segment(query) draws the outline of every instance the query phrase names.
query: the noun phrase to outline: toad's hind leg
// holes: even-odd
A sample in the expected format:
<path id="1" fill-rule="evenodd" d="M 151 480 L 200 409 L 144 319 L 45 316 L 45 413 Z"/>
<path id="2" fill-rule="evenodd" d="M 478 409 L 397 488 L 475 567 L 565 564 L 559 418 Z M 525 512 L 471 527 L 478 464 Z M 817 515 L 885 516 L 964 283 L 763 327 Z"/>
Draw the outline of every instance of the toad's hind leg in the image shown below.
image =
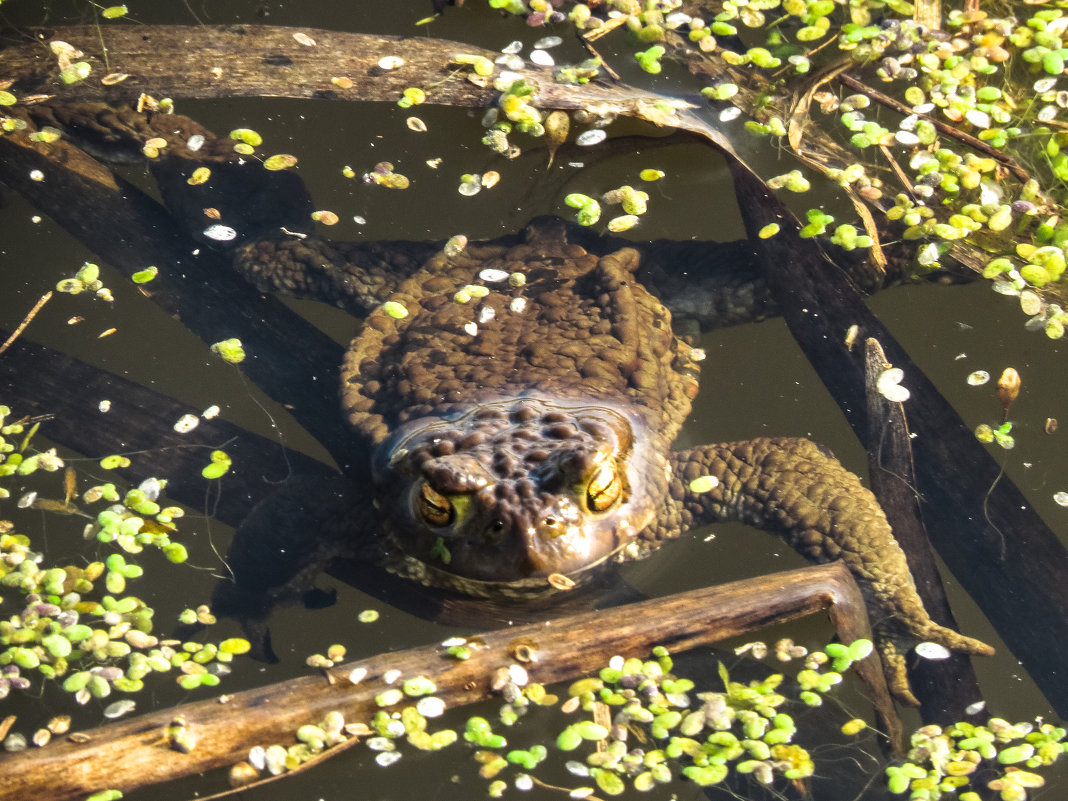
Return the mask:
<path id="1" fill-rule="evenodd" d="M 240 622 L 252 646 L 254 655 L 266 661 L 274 661 L 267 624 L 270 614 L 279 603 L 309 595 L 313 591 L 315 579 L 331 560 L 359 556 L 361 538 L 370 530 L 368 515 L 354 515 L 350 487 L 340 476 L 296 476 L 285 481 L 255 506 L 238 528 L 225 559 L 225 566 L 213 593 L 211 608 L 217 615 L 235 618 Z"/>
<path id="2" fill-rule="evenodd" d="M 853 574 L 866 600 L 876 640 L 891 690 L 904 703 L 917 704 L 907 681 L 904 653 L 921 641 L 934 641 L 952 650 L 988 655 L 994 652 L 990 646 L 934 623 L 924 609 L 905 558 L 874 495 L 833 457 L 808 440 L 791 438 L 763 438 L 746 441 L 700 447 L 673 453 L 671 489 L 680 530 L 717 521 L 739 521 L 780 535 L 799 552 L 818 563 L 842 559 Z M 701 493 L 690 490 L 690 482 L 701 476 L 715 476 L 717 485 Z"/>

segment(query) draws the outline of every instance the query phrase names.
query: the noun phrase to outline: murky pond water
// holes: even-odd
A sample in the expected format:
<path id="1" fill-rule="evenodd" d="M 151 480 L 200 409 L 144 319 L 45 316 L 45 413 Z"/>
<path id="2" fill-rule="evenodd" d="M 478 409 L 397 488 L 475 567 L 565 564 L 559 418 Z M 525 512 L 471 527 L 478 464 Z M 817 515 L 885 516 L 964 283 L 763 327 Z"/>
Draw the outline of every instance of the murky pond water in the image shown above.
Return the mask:
<path id="1" fill-rule="evenodd" d="M 602 149 L 563 149 L 548 170 L 544 149 L 534 146 L 512 163 L 494 157 L 482 144 L 481 112 L 424 106 L 415 110 L 429 133 L 412 132 L 404 122 L 413 112 L 385 105 L 268 101 L 180 102 L 178 110 L 218 132 L 244 126 L 260 131 L 274 151 L 298 154 L 300 172 L 319 208 L 336 211 L 342 222 L 327 232 L 333 238 L 439 240 L 461 233 L 473 239 L 513 232 L 538 213 L 570 214 L 562 199 L 569 191 L 595 195 L 623 183 L 636 183 L 639 170 L 654 166 L 668 176 L 650 189 L 650 212 L 628 237 L 731 240 L 743 235 L 723 159 L 696 145 L 661 147 L 655 139 L 624 149 L 611 147 L 611 139 L 651 129 L 618 125 Z M 1055 532 L 1068 539 L 1068 510 L 1053 502 L 1054 493 L 1068 490 L 1068 466 L 1062 437 L 1042 434 L 1047 417 L 1068 419 L 1063 363 L 1065 346 L 1023 331 L 1024 317 L 1013 302 L 986 287 L 925 284 L 884 292 L 870 305 L 970 425 L 997 420 L 992 387 L 970 387 L 964 379 L 972 370 L 1015 367 L 1023 378 L 1023 393 L 1013 410 L 1017 448 L 999 454 L 1007 472 Z M 104 265 L 103 281 L 116 295 L 111 305 L 65 294 L 52 299 L 24 336 L 201 408 L 217 403 L 229 421 L 325 460 L 326 451 L 234 369 L 211 356 L 203 343 L 145 299 L 134 286 Z M 777 434 L 809 437 L 830 447 L 851 470 L 864 474 L 865 454 L 781 321 L 772 320 L 706 334 L 701 392 L 678 446 Z M 238 662 L 222 688 L 232 691 L 306 674 L 305 657 L 340 641 L 352 658 L 439 641 L 461 629 L 421 620 L 340 584 L 336 604 L 324 610 L 283 607 L 270 621 L 278 665 Z M 225 3 L 226 9 L 172 6 L 167 12 L 130 5 L 133 16 L 148 22 L 263 22 L 452 38 L 498 49 L 515 38 L 530 42 L 544 34 L 490 12 L 476 0 L 417 31 L 411 23 L 429 12 L 429 2 L 359 2 L 344 5 Z M 476 798 L 486 793 L 471 761 L 460 749 L 436 757 L 409 754 L 395 768 L 379 769 L 366 749 L 357 748 L 300 777 L 254 791 L 254 798 Z M 624 567 L 621 575 L 640 592 L 655 596 L 800 565 L 804 562 L 778 540 L 741 525 L 694 531 L 647 560 Z M 39 296 L 93 256 L 16 195 L 5 191 L 0 244 L 0 324 L 11 329 Z M 181 523 L 194 567 L 173 568 L 154 556 L 144 560 L 155 587 L 142 591 L 162 622 L 208 597 L 231 532 L 209 516 L 211 498 Z M 992 712 L 1011 720 L 1054 719 L 1052 710 L 1006 648 L 995 657 L 974 661 Z M 77 552 L 82 522 L 11 509 L 14 501 L 2 501 L 0 513 L 45 539 L 50 553 Z M 998 646 L 998 636 L 948 575 L 952 603 L 963 631 Z M 346 164 L 360 174 L 387 160 L 412 179 L 411 189 L 395 192 L 341 176 Z M 293 302 L 294 307 L 342 343 L 354 329 L 350 317 L 319 304 Z M 818 648 L 834 633 L 824 620 L 807 620 L 778 633 Z M 216 790 L 219 782 L 189 781 L 136 794 L 135 798 L 183 798 Z M 500 170 L 502 183 L 471 198 L 457 193 L 460 174 Z M 41 706 L 19 701 L 16 714 L 35 720 L 57 713 L 66 696 L 48 691 Z M 164 678 L 138 705 L 164 707 L 188 697 Z M 104 480 L 92 454 L 68 459 L 88 481 Z M 84 726 L 99 724 L 103 705 L 93 700 L 78 716 Z M 693 785 L 675 783 L 657 797 L 700 795 Z M 259 469 L 272 481 L 287 474 L 282 458 Z M 141 168 L 127 168 L 125 176 L 147 188 L 152 183 Z M 358 623 L 355 615 L 368 607 L 382 612 L 375 623 Z M 583 57 L 570 41 L 558 51 L 560 61 Z M 693 93 L 700 88 L 675 75 L 674 90 Z M 554 736 L 533 721 L 522 737 Z M 102 420 L 121 442 L 122 421 Z M 238 633 L 235 624 L 224 620 L 218 638 Z M 628 66 L 625 80 L 651 80 Z M 1055 798 L 1064 781 L 1045 790 Z M 65 14 L 54 6 L 52 25 Z"/>

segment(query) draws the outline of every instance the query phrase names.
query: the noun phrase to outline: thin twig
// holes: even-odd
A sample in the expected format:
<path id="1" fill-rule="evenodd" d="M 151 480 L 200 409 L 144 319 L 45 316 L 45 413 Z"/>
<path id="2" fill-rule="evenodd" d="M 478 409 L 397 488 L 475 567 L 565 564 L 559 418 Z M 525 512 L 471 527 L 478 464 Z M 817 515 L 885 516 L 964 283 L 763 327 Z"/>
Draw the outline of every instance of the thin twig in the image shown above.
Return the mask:
<path id="1" fill-rule="evenodd" d="M 10 346 L 29 324 L 47 302 L 51 299 L 53 292 L 49 291 L 40 298 L 21 323 L 0 347 L 0 354 L 7 350 Z"/>
<path id="2" fill-rule="evenodd" d="M 594 46 L 590 40 L 584 37 L 579 37 L 579 41 L 591 56 L 597 59 L 605 70 L 607 74 L 617 82 L 621 82 L 621 77 L 608 63 Z"/>
<path id="3" fill-rule="evenodd" d="M 590 42 L 594 41 L 606 35 L 627 22 L 629 16 L 622 15 L 608 20 L 602 25 L 591 29 L 582 35 L 582 38 Z"/>
<path id="4" fill-rule="evenodd" d="M 864 84 L 846 73 L 837 76 L 837 80 L 855 91 L 864 93 L 873 100 L 906 116 L 914 114 L 931 122 L 939 132 L 958 140 L 1004 165 L 1021 183 L 1026 183 L 1031 177 L 1015 160 L 975 137 L 963 132 L 932 116 L 914 111 L 904 104 Z"/>

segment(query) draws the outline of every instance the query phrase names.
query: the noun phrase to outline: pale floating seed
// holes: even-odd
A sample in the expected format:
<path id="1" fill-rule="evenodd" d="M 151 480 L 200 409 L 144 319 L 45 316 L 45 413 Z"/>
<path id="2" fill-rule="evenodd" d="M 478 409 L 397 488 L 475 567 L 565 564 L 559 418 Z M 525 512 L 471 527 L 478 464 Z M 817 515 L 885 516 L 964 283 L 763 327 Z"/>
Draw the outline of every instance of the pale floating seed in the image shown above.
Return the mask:
<path id="1" fill-rule="evenodd" d="M 480 271 L 479 276 L 480 279 L 489 283 L 496 283 L 504 281 L 509 278 L 509 273 L 504 270 L 492 268 L 487 268 Z"/>
<path id="2" fill-rule="evenodd" d="M 481 180 L 481 176 L 477 175 L 463 175 L 458 191 L 461 195 L 468 196 L 472 196 L 479 193 L 482 187 Z"/>
<path id="3" fill-rule="evenodd" d="M 316 46 L 316 41 L 311 37 L 301 32 L 297 32 L 293 34 L 294 41 L 304 46 L 311 47 Z"/>
<path id="4" fill-rule="evenodd" d="M 401 758 L 402 754 L 398 751 L 383 751 L 376 755 L 375 760 L 378 765 L 382 767 L 387 767 L 396 763 Z"/>
<path id="5" fill-rule="evenodd" d="M 524 791 L 529 791 L 533 786 L 533 780 L 531 776 L 527 774 L 518 774 L 514 781 L 514 785 L 517 790 Z"/>
<path id="6" fill-rule="evenodd" d="M 468 239 L 465 235 L 459 234 L 450 238 L 446 243 L 443 249 L 444 255 L 451 258 L 459 255 L 466 247 L 468 243 Z"/>
<path id="7" fill-rule="evenodd" d="M 1052 496 L 1055 503 L 1063 507 L 1068 507 L 1068 492 L 1063 491 L 1059 491 Z"/>
<path id="8" fill-rule="evenodd" d="M 549 53 L 543 50 L 536 49 L 531 52 L 529 58 L 532 63 L 542 66 L 555 66 L 555 61 Z"/>
<path id="9" fill-rule="evenodd" d="M 121 717 L 136 709 L 136 702 L 131 699 L 121 699 L 110 704 L 106 707 L 103 713 L 105 718 L 113 719 Z"/>
<path id="10" fill-rule="evenodd" d="M 394 70 L 404 65 L 405 62 L 403 58 L 396 56 L 386 56 L 379 60 L 378 63 L 379 68 L 386 70 Z"/>
<path id="11" fill-rule="evenodd" d="M 187 141 L 186 145 L 189 150 L 193 152 L 196 152 L 200 150 L 205 142 L 205 136 L 198 134 L 193 134 Z"/>
<path id="12" fill-rule="evenodd" d="M 514 664 L 514 663 L 508 666 L 508 673 L 511 680 L 520 687 L 525 686 L 529 681 L 529 675 L 525 668 L 518 664 Z"/>
<path id="13" fill-rule="evenodd" d="M 606 132 L 602 129 L 592 129 L 584 132 L 576 137 L 575 143 L 580 146 L 592 146 L 603 142 L 607 137 Z"/>
<path id="14" fill-rule="evenodd" d="M 383 681 L 387 684 L 392 684 L 398 680 L 401 676 L 401 671 L 396 669 L 392 669 L 383 674 Z"/>
<path id="15" fill-rule="evenodd" d="M 360 667 L 353 669 L 348 675 L 348 680 L 355 685 L 360 683 L 366 677 L 368 672 L 366 668 Z"/>
<path id="16" fill-rule="evenodd" d="M 918 136 L 910 131 L 900 130 L 895 133 L 895 139 L 900 145 L 910 146 L 917 145 L 921 142 Z"/>
<path id="17" fill-rule="evenodd" d="M 517 54 L 523 50 L 523 44 L 520 40 L 515 40 L 501 50 L 502 53 L 512 55 Z"/>
<path id="18" fill-rule="evenodd" d="M 446 706 L 443 700 L 435 696 L 427 696 L 420 699 L 416 705 L 416 711 L 425 717 L 430 718 L 440 717 L 444 713 Z"/>
<path id="19" fill-rule="evenodd" d="M 877 390 L 883 397 L 892 402 L 904 402 L 911 396 L 906 387 L 899 385 L 904 375 L 903 371 L 899 368 L 889 368 L 881 373 L 877 378 L 876 383 Z"/>
<path id="20" fill-rule="evenodd" d="M 46 727 L 55 735 L 61 735 L 69 731 L 71 723 L 71 717 L 68 715 L 58 715 L 49 720 Z"/>
<path id="21" fill-rule="evenodd" d="M 203 231 L 203 236 L 216 241 L 229 241 L 237 238 L 237 233 L 235 229 L 231 227 L 219 224 L 215 224 L 210 226 Z"/>
<path id="22" fill-rule="evenodd" d="M 1035 292 L 1029 290 L 1025 290 L 1021 292 L 1019 299 L 1021 310 L 1028 315 L 1037 315 L 1042 311 L 1043 303 L 1041 297 Z"/>
<path id="23" fill-rule="evenodd" d="M 106 399 L 99 401 L 98 410 L 102 413 L 107 413 L 111 408 L 111 401 Z"/>
<path id="24" fill-rule="evenodd" d="M 247 761 L 241 761 L 231 766 L 228 778 L 229 783 L 232 788 L 243 787 L 259 779 L 262 768 L 258 769 Z"/>
<path id="25" fill-rule="evenodd" d="M 265 766 L 268 772 L 272 775 L 279 775 L 285 771 L 287 754 L 285 748 L 279 745 L 272 745 L 267 748 L 265 756 Z"/>
<path id="26" fill-rule="evenodd" d="M 734 120 L 741 116 L 741 109 L 733 105 L 722 110 L 719 115 L 719 120 L 722 122 L 729 122 Z"/>
<path id="27" fill-rule="evenodd" d="M 39 729 L 33 734 L 32 739 L 33 744 L 38 747 L 42 747 L 46 745 L 50 742 L 53 733 L 46 728 Z"/>
<path id="28" fill-rule="evenodd" d="M 981 370 L 977 370 L 968 375 L 967 379 L 967 383 L 972 386 L 980 386 L 986 384 L 990 379 L 990 375 L 987 371 Z"/>
<path id="29" fill-rule="evenodd" d="M 409 129 L 416 132 L 427 132 L 428 129 L 424 121 L 417 117 L 412 116 L 407 118 L 406 123 Z"/>
<path id="30" fill-rule="evenodd" d="M 624 232 L 633 228 L 639 223 L 639 217 L 633 214 L 629 214 L 616 217 L 610 220 L 607 224 L 608 230 L 614 233 Z"/>
<path id="31" fill-rule="evenodd" d="M 510 310 L 515 313 L 521 313 L 525 310 L 527 303 L 526 299 L 522 297 L 517 297 L 512 299 L 509 305 Z"/>
<path id="32" fill-rule="evenodd" d="M 470 322 L 464 325 L 464 331 L 469 335 L 473 337 L 478 334 L 478 328 L 477 324 L 473 322 Z"/>
<path id="33" fill-rule="evenodd" d="M 178 433 L 188 433 L 196 428 L 199 423 L 199 419 L 195 415 L 189 414 L 185 414 L 175 422 L 173 429 Z"/>
<path id="34" fill-rule="evenodd" d="M 951 655 L 948 649 L 939 644 L 931 642 L 920 642 L 914 649 L 917 655 L 924 659 L 937 660 L 947 659 Z"/>
<path id="35" fill-rule="evenodd" d="M 985 700 L 981 700 L 968 705 L 965 709 L 965 714 L 970 715 L 975 715 L 980 713 L 986 708 L 986 704 Z"/>

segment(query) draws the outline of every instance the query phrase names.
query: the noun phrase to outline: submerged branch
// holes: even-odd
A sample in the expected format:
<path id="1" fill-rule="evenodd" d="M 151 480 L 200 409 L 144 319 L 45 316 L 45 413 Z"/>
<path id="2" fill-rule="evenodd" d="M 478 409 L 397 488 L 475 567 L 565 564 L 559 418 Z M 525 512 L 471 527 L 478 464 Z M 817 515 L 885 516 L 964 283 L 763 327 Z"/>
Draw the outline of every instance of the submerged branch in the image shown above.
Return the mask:
<path id="1" fill-rule="evenodd" d="M 762 254 L 771 287 L 790 330 L 862 442 L 872 451 L 880 444 L 869 439 L 863 372 L 844 344 L 847 330 L 856 325 L 862 338 L 875 337 L 886 351 L 886 360 L 904 371 L 911 396 L 906 405 L 924 518 L 931 540 L 961 585 L 972 596 L 1058 713 L 1068 716 L 1068 686 L 1061 680 L 1068 637 L 1068 551 L 1014 484 L 1003 476 L 1000 465 L 976 440 L 972 432 L 941 394 L 811 239 L 801 239 L 795 225 L 784 225 L 777 235 L 763 240 L 756 234 L 765 224 L 784 222 L 774 197 L 749 172 L 733 165 L 737 193 L 752 242 Z M 923 555 L 909 553 L 910 564 Z M 1015 543 L 1006 551 L 1004 541 Z"/>
<path id="2" fill-rule="evenodd" d="M 957 630 L 924 523 L 923 505 L 916 476 L 906 415 L 907 403 L 891 402 L 879 392 L 877 386 L 879 375 L 890 366 L 878 341 L 873 338 L 867 340 L 863 351 L 858 347 L 857 360 L 864 359 L 868 428 L 867 435 L 870 484 L 890 522 L 896 539 L 907 555 L 909 566 L 925 608 L 935 622 Z M 952 653 L 945 661 L 918 660 L 909 675 L 913 691 L 921 703 L 923 721 L 947 725 L 964 718 L 966 707 L 983 697 L 969 658 L 964 654 Z"/>

